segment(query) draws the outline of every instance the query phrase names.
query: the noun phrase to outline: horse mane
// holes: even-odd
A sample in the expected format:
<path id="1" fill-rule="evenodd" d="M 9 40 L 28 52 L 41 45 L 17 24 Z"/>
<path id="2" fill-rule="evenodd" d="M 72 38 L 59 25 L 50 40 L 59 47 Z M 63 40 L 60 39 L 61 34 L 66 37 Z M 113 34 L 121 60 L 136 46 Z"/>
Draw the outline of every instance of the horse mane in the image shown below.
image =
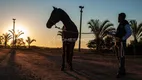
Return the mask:
<path id="1" fill-rule="evenodd" d="M 58 7 L 59 12 L 60 10 L 63 17 L 64 15 L 64 18 L 69 19 L 71 18 L 69 16 L 63 9 L 59 8 Z"/>

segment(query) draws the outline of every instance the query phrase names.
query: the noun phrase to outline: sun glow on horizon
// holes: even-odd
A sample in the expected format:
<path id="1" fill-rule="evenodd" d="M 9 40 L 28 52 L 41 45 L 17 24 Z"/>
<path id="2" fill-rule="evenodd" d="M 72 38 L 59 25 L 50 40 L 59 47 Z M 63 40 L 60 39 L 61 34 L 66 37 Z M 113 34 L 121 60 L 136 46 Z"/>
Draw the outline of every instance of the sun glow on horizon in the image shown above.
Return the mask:
<path id="1" fill-rule="evenodd" d="M 20 24 L 16 24 L 15 27 L 15 32 L 16 34 L 21 31 L 25 33 L 21 35 L 20 34 L 19 38 L 27 39 L 27 38 L 29 35 L 29 31 L 28 30 L 24 25 Z M 5 28 L 4 27 L 4 32 L 2 33 L 10 33 L 9 30 L 13 30 L 13 26 L 9 26 Z"/>
<path id="2" fill-rule="evenodd" d="M 25 29 L 27 28 L 22 25 L 17 25 L 16 29 L 15 30 L 16 32 L 21 31 L 25 33 L 20 36 L 20 37 L 26 39 L 29 35 L 28 29 Z"/>

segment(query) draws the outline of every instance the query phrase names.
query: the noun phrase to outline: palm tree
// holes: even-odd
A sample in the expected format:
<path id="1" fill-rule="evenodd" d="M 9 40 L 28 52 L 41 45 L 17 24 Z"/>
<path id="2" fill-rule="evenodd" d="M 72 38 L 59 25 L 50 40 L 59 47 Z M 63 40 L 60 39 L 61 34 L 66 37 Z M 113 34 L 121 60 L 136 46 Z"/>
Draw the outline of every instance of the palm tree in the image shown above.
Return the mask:
<path id="1" fill-rule="evenodd" d="M 134 49 L 133 47 L 134 54 L 135 56 L 136 52 L 136 46 L 138 43 L 138 42 L 142 37 L 142 23 L 137 24 L 137 21 L 135 20 L 130 20 L 130 24 L 133 32 L 133 34 L 132 34 L 134 38 L 134 44 L 133 45 Z"/>
<path id="2" fill-rule="evenodd" d="M 135 20 L 130 20 L 130 24 L 132 28 L 133 34 L 132 34 L 134 38 L 134 42 L 137 43 L 138 43 L 138 42 L 142 36 L 142 23 L 137 24 L 137 21 Z"/>
<path id="3" fill-rule="evenodd" d="M 2 44 L 4 38 L 2 37 L 4 36 L 0 36 L 0 44 Z"/>
<path id="4" fill-rule="evenodd" d="M 17 48 L 23 46 L 25 46 L 25 43 L 23 38 L 18 38 L 16 41 Z"/>
<path id="5" fill-rule="evenodd" d="M 116 29 L 111 26 L 113 26 L 112 22 L 111 24 L 109 20 L 106 20 L 101 23 L 99 20 L 95 20 L 91 19 L 88 23 L 89 24 L 89 28 L 91 28 L 91 30 L 94 34 L 96 39 L 96 50 L 100 50 L 100 45 L 103 39 L 107 34 L 106 32 L 109 32 Z"/>
<path id="6" fill-rule="evenodd" d="M 26 41 L 28 44 L 29 49 L 30 48 L 30 44 L 35 41 L 37 40 L 33 39 L 32 39 L 29 37 L 28 36 Z"/>
<path id="7" fill-rule="evenodd" d="M 18 33 L 16 35 L 13 29 L 8 31 L 11 32 L 12 35 L 14 35 L 14 39 L 15 38 L 13 42 L 13 44 L 16 48 L 16 44 L 19 37 L 23 34 L 25 33 L 23 32 L 18 30 Z"/>
<path id="8" fill-rule="evenodd" d="M 6 49 L 7 43 L 12 37 L 9 33 L 4 33 L 6 34 L 3 34 L 4 44 Z"/>

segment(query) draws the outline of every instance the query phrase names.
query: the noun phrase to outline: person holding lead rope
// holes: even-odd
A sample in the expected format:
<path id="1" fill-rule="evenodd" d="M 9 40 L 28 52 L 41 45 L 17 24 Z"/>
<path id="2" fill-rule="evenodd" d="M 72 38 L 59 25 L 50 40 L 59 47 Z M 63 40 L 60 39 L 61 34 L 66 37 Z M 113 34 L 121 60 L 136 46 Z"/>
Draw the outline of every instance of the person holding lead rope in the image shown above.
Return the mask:
<path id="1" fill-rule="evenodd" d="M 131 27 L 128 22 L 126 19 L 125 21 L 126 15 L 125 13 L 120 13 L 118 16 L 118 20 L 119 24 L 117 28 L 117 30 L 115 36 L 117 41 L 116 42 L 117 47 L 118 45 L 118 49 L 119 61 L 120 59 L 119 64 L 119 69 L 116 77 L 118 78 L 125 75 L 126 74 L 125 65 L 125 57 L 126 47 L 126 43 L 127 39 L 131 36 L 132 32 Z"/>

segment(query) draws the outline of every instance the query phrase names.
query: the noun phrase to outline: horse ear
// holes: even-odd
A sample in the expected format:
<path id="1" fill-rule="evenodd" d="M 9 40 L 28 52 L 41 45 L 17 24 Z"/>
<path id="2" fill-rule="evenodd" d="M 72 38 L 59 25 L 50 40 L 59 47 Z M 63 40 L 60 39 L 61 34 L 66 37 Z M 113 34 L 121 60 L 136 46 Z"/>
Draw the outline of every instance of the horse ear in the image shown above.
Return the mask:
<path id="1" fill-rule="evenodd" d="M 57 9 L 57 8 L 53 6 L 53 9 Z"/>

